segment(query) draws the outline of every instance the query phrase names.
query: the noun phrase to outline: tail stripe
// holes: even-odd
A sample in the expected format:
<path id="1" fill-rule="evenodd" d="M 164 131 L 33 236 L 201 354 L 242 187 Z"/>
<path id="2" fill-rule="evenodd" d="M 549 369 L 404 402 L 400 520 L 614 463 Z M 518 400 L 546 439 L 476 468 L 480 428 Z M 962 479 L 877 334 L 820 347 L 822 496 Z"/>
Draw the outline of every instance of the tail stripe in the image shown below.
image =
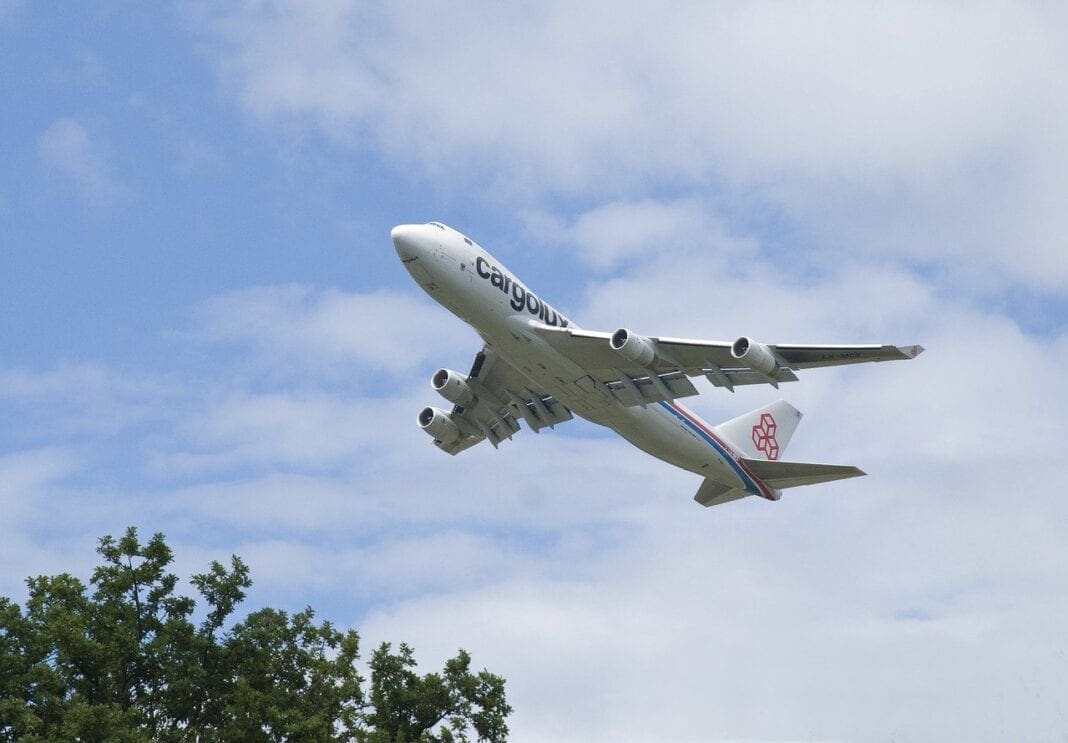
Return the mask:
<path id="1" fill-rule="evenodd" d="M 735 471 L 746 487 L 747 492 L 763 497 L 769 500 L 777 500 L 767 486 L 755 476 L 746 464 L 742 462 L 731 446 L 720 438 L 695 415 L 676 403 L 669 401 L 663 401 L 659 404 L 706 440 Z"/>

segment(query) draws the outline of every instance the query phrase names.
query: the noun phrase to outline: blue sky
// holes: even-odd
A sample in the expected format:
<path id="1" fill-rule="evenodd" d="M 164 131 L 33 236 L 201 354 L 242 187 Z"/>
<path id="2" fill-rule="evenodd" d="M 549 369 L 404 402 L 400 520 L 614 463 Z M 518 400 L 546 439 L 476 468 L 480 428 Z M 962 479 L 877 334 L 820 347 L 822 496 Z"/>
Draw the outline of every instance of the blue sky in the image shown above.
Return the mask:
<path id="1" fill-rule="evenodd" d="M 1025 4 L 690 5 L 655 14 L 639 6 L 551 3 L 530 7 L 288 2 L 70 5 L 0 1 L 0 594 L 18 596 L 29 572 L 89 571 L 96 537 L 131 525 L 169 535 L 184 576 L 236 551 L 250 563 L 256 583 L 249 605 L 313 606 L 372 641 L 408 639 L 430 666 L 462 646 L 508 679 L 517 740 L 822 740 L 1049 739 L 1068 730 L 1068 537 L 1058 462 L 1068 419 L 1063 370 L 1068 364 L 1068 159 L 1065 15 Z M 474 334 L 420 293 L 397 260 L 388 237 L 391 225 L 437 218 L 467 232 L 584 327 L 722 339 L 747 334 L 768 342 L 920 342 L 929 351 L 914 363 L 808 373 L 780 393 L 807 414 L 788 455 L 797 460 L 857 463 L 870 477 L 704 511 L 690 500 L 699 483 L 583 422 L 451 459 L 435 451 L 413 422 L 437 366 L 465 369 L 478 346 Z M 704 385 L 690 407 L 716 421 L 771 401 L 775 391 L 746 389 L 733 396 Z"/>

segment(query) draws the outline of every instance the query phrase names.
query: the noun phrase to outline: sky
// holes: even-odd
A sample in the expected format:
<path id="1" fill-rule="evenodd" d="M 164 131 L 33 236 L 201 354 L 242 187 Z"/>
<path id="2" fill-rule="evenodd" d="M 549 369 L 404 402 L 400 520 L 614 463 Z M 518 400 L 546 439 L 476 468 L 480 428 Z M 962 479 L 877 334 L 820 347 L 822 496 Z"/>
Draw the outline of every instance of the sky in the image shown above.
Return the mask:
<path id="1" fill-rule="evenodd" d="M 515 741 L 1068 740 L 1068 508 L 1059 453 L 1068 430 L 1068 127 L 1068 17 L 1056 3 L 705 3 L 658 6 L 613 2 L 509 4 L 302 2 L 73 4 L 0 1 L 0 592 L 22 600 L 25 576 L 66 571 L 89 577 L 97 538 L 132 526 L 168 535 L 182 577 L 239 553 L 256 581 L 245 606 L 315 607 L 322 617 L 361 631 L 365 646 L 407 640 L 428 670 L 464 646 L 479 665 L 506 676 Z M 410 281 L 388 239 L 393 224 L 441 220 L 470 235 L 582 327 L 675 336 L 808 343 L 921 343 L 928 351 L 914 362 L 804 372 L 795 384 L 727 393 L 702 382 L 687 405 L 714 423 L 783 397 L 806 413 L 786 458 L 859 465 L 869 477 L 791 491 L 775 504 L 751 498 L 706 511 L 691 500 L 700 482 L 583 421 L 448 458 L 414 425 L 436 367 L 467 370 L 479 340 Z"/>

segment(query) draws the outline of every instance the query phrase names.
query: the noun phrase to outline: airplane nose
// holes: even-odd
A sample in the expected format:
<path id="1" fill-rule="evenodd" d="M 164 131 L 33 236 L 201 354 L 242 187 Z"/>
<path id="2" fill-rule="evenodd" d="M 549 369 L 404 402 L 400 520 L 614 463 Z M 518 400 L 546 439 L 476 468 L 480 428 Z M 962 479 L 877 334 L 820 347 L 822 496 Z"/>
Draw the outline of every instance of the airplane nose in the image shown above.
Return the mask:
<path id="1" fill-rule="evenodd" d="M 420 225 L 408 224 L 394 226 L 391 231 L 391 238 L 394 245 L 395 249 L 402 260 L 417 257 L 423 252 L 420 245 Z"/>

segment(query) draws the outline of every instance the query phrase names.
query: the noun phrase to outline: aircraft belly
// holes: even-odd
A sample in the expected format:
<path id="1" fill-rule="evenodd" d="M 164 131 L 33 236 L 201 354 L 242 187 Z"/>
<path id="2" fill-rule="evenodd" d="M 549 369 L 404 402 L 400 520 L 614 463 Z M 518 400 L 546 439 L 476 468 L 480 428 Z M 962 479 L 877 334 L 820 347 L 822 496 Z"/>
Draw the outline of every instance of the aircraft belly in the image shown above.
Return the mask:
<path id="1" fill-rule="evenodd" d="M 610 426 L 635 446 L 649 454 L 683 469 L 729 484 L 733 487 L 745 487 L 730 466 L 708 443 L 691 433 L 657 405 L 651 405 L 646 408 L 624 408 L 631 415 L 630 419 L 621 425 Z"/>
<path id="2" fill-rule="evenodd" d="M 623 406 L 613 397 L 581 383 L 587 377 L 583 371 L 538 338 L 512 332 L 481 332 L 482 336 L 493 348 L 538 389 L 554 397 L 580 417 L 612 429 L 642 451 L 683 469 L 739 487 L 744 486 L 732 469 L 710 445 L 692 433 L 654 402 L 644 408 Z"/>

